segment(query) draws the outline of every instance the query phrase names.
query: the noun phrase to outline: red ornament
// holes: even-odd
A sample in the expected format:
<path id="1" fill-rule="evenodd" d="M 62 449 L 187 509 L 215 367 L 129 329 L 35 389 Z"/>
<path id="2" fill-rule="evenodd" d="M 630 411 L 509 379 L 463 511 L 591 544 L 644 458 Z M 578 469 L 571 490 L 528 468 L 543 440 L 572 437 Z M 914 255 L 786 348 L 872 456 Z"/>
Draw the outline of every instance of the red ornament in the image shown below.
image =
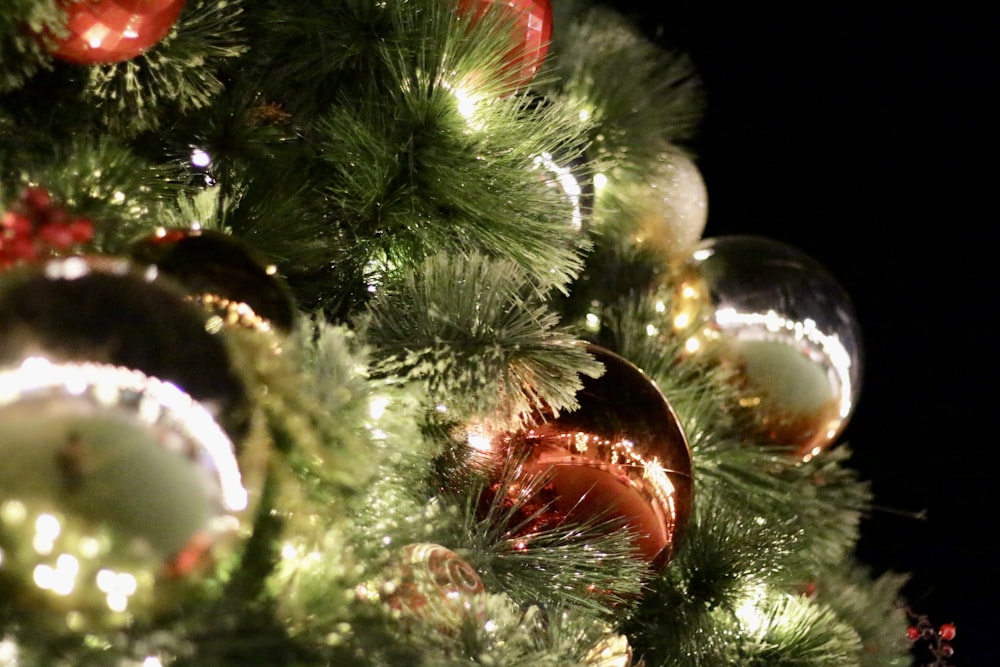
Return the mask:
<path id="1" fill-rule="evenodd" d="M 479 20 L 487 11 L 505 11 L 512 21 L 516 21 L 515 42 L 506 54 L 507 70 L 512 76 L 512 82 L 519 88 L 526 87 L 533 79 L 545 60 L 552 34 L 553 12 L 550 0 L 458 0 L 460 16 L 471 15 L 473 20 Z"/>
<path id="2" fill-rule="evenodd" d="M 942 640 L 946 641 L 950 641 L 954 639 L 956 635 L 956 626 L 951 623 L 944 623 L 939 629 L 939 634 Z"/>
<path id="3" fill-rule="evenodd" d="M 108 64 L 131 59 L 143 53 L 161 41 L 171 30 L 177 22 L 186 0 L 60 0 L 59 4 L 67 17 L 65 25 L 68 35 L 62 36 L 46 35 L 47 41 L 55 42 L 49 51 L 56 57 L 74 63 L 87 65 Z"/>
<path id="4" fill-rule="evenodd" d="M 583 388 L 577 395 L 579 408 L 524 432 L 487 434 L 470 432 L 469 444 L 478 449 L 488 448 L 501 462 L 524 456 L 520 470 L 524 477 L 502 490 L 497 482 L 490 493 L 506 493 L 512 503 L 522 499 L 524 485 L 540 475 L 545 484 L 524 505 L 524 514 L 532 519 L 523 521 L 513 536 L 516 550 L 531 549 L 532 534 L 563 525 L 577 525 L 596 520 L 613 530 L 624 526 L 634 532 L 637 555 L 658 570 L 666 566 L 674 552 L 693 505 L 692 459 L 687 439 L 672 408 L 658 388 L 640 369 L 619 355 L 592 344 L 587 350 L 606 366 L 601 378 L 583 378 Z"/>

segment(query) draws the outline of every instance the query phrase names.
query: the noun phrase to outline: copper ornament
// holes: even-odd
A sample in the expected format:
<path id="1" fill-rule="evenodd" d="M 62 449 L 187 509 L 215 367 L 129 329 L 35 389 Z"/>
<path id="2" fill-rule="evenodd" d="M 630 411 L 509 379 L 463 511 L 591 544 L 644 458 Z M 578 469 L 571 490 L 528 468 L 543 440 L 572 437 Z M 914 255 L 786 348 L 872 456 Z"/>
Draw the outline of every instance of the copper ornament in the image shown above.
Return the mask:
<path id="1" fill-rule="evenodd" d="M 524 508 L 538 518 L 524 527 L 524 543 L 529 549 L 531 533 L 561 525 L 593 523 L 630 529 L 635 534 L 637 554 L 657 570 L 670 561 L 693 506 L 692 452 L 676 415 L 661 391 L 639 368 L 619 355 L 596 345 L 588 345 L 588 351 L 605 365 L 606 371 L 599 379 L 584 377 L 577 410 L 559 415 L 529 430 L 491 435 L 488 440 L 490 450 L 502 460 L 524 456 L 519 475 L 527 479 L 544 475 L 545 484 Z M 475 447 L 483 447 L 482 433 L 474 433 L 469 441 Z M 517 485 L 505 490 L 512 500 L 525 487 Z"/>

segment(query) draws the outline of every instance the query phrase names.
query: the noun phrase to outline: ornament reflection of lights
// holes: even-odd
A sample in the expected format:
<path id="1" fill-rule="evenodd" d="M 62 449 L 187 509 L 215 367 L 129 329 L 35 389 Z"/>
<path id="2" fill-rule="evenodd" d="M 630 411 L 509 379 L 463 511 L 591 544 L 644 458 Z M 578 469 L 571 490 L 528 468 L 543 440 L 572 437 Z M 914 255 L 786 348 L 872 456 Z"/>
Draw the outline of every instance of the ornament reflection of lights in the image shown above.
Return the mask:
<path id="1" fill-rule="evenodd" d="M 11 593 L 11 604 L 39 606 L 73 631 L 117 629 L 175 607 L 190 591 L 189 585 L 213 573 L 247 535 L 251 494 L 245 488 L 232 441 L 207 409 L 175 385 L 124 367 L 95 363 L 55 362 L 43 357 L 27 357 L 19 365 L 0 369 L 0 447 L 8 461 L 20 461 L 0 474 L 4 497 L 0 501 L 0 537 L 7 552 L 0 563 L 0 574 Z"/>
<path id="2" fill-rule="evenodd" d="M 826 366 L 826 374 L 831 386 L 837 387 L 839 395 L 838 410 L 840 420 L 831 422 L 827 434 L 828 439 L 835 437 L 844 421 L 848 419 L 854 407 L 852 398 L 855 393 L 851 378 L 852 358 L 837 335 L 828 335 L 819 330 L 815 321 L 807 318 L 801 321 L 786 318 L 771 310 L 764 313 L 740 313 L 730 307 L 717 310 L 715 322 L 741 340 L 771 340 L 767 333 L 775 334 L 774 339 L 785 339 L 778 334 L 790 334 L 794 340 L 803 343 L 799 350 L 811 360 Z M 811 451 L 813 457 L 819 451 Z"/>
<path id="3" fill-rule="evenodd" d="M 759 435 L 776 445 L 795 447 L 796 454 L 807 462 L 832 444 L 846 426 L 856 404 L 862 373 L 861 333 L 848 295 L 825 268 L 796 248 L 763 237 L 729 236 L 703 240 L 676 271 L 671 321 L 687 355 L 718 359 L 735 372 L 740 388 L 739 405 L 760 429 Z"/>
<path id="4" fill-rule="evenodd" d="M 673 408 L 651 379 L 633 364 L 609 350 L 590 344 L 587 349 L 606 366 L 601 378 L 584 378 L 582 390 L 577 393 L 578 409 L 554 415 L 539 415 L 544 421 L 530 428 L 511 433 L 484 423 L 466 426 L 465 438 L 469 448 L 496 466 L 517 463 L 510 480 L 497 471 L 491 483 L 488 502 L 515 505 L 524 516 L 522 524 L 512 534 L 514 550 L 529 550 L 532 533 L 579 522 L 625 527 L 634 532 L 636 555 L 659 570 L 669 562 L 686 525 L 693 503 L 692 453 Z"/>
<path id="5" fill-rule="evenodd" d="M 547 152 L 543 152 L 533 158 L 533 166 L 537 169 L 542 168 L 546 173 L 546 182 L 550 187 L 559 188 L 571 207 L 570 223 L 573 230 L 578 231 L 582 229 L 584 216 L 582 203 L 583 189 L 570 168 L 564 167 L 557 163 L 551 154 Z"/>
<path id="6" fill-rule="evenodd" d="M 163 437 L 160 444 L 185 456 L 193 445 L 199 458 L 214 475 L 222 511 L 239 513 L 248 507 L 248 493 L 243 485 L 232 442 L 208 410 L 174 384 L 149 377 L 139 371 L 101 364 L 81 363 L 55 363 L 43 357 L 28 357 L 18 367 L 0 370 L 0 409 L 28 400 L 34 400 L 50 395 L 63 395 L 78 398 L 87 398 L 102 407 L 130 406 L 141 423 L 151 427 L 162 427 L 177 437 Z"/>

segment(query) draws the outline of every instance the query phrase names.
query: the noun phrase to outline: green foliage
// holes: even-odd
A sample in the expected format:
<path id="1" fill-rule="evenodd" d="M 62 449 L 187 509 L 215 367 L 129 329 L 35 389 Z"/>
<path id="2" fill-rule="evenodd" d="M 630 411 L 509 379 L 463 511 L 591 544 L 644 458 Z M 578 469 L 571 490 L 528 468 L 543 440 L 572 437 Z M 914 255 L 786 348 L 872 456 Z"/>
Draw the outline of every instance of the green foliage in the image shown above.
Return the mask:
<path id="1" fill-rule="evenodd" d="M 123 253 L 132 241 L 160 227 L 200 227 L 228 232 L 258 249 L 295 291 L 302 326 L 288 337 L 227 326 L 221 334 L 254 401 L 253 435 L 266 451 L 260 514 L 244 550 L 186 614 L 112 635 L 53 635 L 30 610 L 0 600 L 0 638 L 16 646 L 18 665 L 126 665 L 157 655 L 170 665 L 491 665 L 600 666 L 631 649 L 649 667 L 903 665 L 906 655 L 896 598 L 905 578 L 891 574 L 875 577 L 850 558 L 872 492 L 850 467 L 850 449 L 843 444 L 806 463 L 745 437 L 731 412 L 733 386 L 723 370 L 684 353 L 685 333 L 672 322 L 671 260 L 635 243 L 636 193 L 668 152 L 694 142 L 703 104 L 699 80 L 685 55 L 663 51 L 612 11 L 572 0 L 557 0 L 551 55 L 529 88 L 512 82 L 507 44 L 517 28 L 498 10 L 472 20 L 445 0 L 191 0 L 170 36 L 131 62 L 85 68 L 55 61 L 32 33 L 63 18 L 54 0 L 7 0 L 0 9 L 0 208 L 10 206 L 28 185 L 42 185 L 71 213 L 92 219 L 98 235 L 88 252 Z M 696 506 L 669 565 L 654 572 L 634 555 L 632 535 L 594 512 L 591 520 L 536 531 L 526 545 L 514 537 L 538 514 L 524 500 L 548 480 L 521 476 L 518 460 L 496 461 L 469 446 L 467 428 L 475 421 L 511 431 L 575 407 L 582 378 L 603 372 L 583 343 L 603 345 L 640 367 L 668 399 L 691 444 Z M 417 542 L 443 544 L 476 569 L 487 591 L 450 605 L 442 592 L 415 616 L 394 605 L 392 564 L 402 546 Z M 583 221 L 550 165 L 576 177 Z"/>
<path id="2" fill-rule="evenodd" d="M 579 341 L 557 327 L 558 317 L 547 308 L 542 295 L 519 265 L 507 260 L 491 260 L 478 254 L 460 258 L 441 253 L 428 259 L 418 270 L 405 276 L 399 284 L 387 283 L 370 305 L 365 337 L 372 346 L 380 372 L 426 382 L 431 406 L 443 405 L 456 420 L 488 419 L 499 428 L 514 428 L 537 419 L 540 410 L 558 412 L 576 407 L 575 395 L 582 385 L 580 374 L 596 377 L 601 371 L 600 364 L 589 355 Z"/>

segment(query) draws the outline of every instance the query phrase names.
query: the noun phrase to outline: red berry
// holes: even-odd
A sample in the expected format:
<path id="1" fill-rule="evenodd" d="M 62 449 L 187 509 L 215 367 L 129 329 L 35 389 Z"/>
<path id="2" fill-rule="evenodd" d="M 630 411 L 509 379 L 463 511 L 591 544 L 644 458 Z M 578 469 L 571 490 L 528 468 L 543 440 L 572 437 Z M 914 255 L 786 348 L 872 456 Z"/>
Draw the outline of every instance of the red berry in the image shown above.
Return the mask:
<path id="1" fill-rule="evenodd" d="M 949 644 L 946 643 L 941 645 L 940 650 L 940 655 L 945 658 L 949 658 L 954 655 L 954 651 L 953 647 Z"/>
<path id="2" fill-rule="evenodd" d="M 907 636 L 911 641 L 915 641 L 919 638 L 921 633 L 919 629 L 913 626 L 907 627 Z"/>
<path id="3" fill-rule="evenodd" d="M 73 237 L 69 229 L 65 225 L 53 224 L 45 224 L 39 228 L 37 235 L 40 240 L 51 248 L 60 249 L 65 249 L 69 247 L 73 244 Z"/>
<path id="4" fill-rule="evenodd" d="M 45 188 L 33 186 L 26 189 L 22 197 L 24 202 L 32 212 L 43 212 L 51 206 L 52 202 L 51 196 Z"/>
<path id="5" fill-rule="evenodd" d="M 5 211 L 0 222 L 0 226 L 11 236 L 23 236 L 29 234 L 32 228 L 32 224 L 29 218 L 23 214 L 10 211 Z"/>
<path id="6" fill-rule="evenodd" d="M 94 234 L 93 224 L 87 218 L 77 218 L 70 222 L 67 227 L 74 242 L 79 243 L 84 243 L 92 239 Z"/>
<path id="7" fill-rule="evenodd" d="M 951 623 L 944 623 L 939 629 L 939 634 L 941 638 L 946 641 L 949 641 L 955 638 L 956 634 L 956 626 Z"/>

